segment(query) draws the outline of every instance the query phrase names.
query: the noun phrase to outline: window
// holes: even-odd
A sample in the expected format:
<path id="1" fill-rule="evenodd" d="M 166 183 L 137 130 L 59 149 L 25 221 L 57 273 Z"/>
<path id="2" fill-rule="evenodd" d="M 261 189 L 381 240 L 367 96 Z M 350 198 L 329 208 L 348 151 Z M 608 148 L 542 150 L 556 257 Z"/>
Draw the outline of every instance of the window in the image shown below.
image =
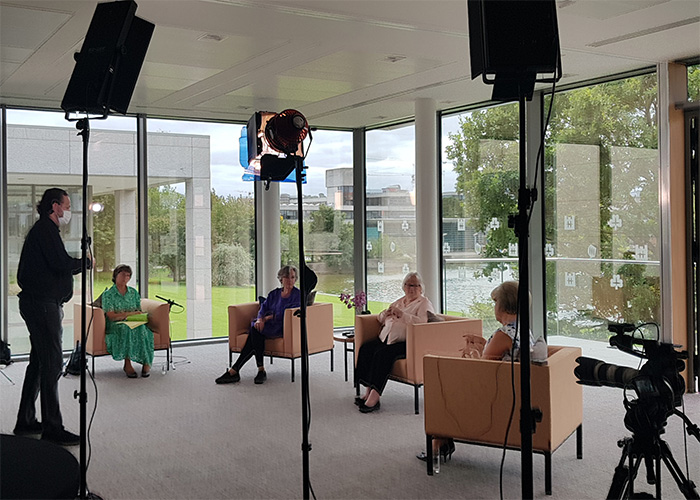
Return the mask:
<path id="1" fill-rule="evenodd" d="M 354 311 L 349 310 L 338 300 L 341 293 L 354 291 L 353 254 L 354 227 L 353 220 L 353 184 L 352 133 L 320 130 L 315 132 L 306 160 L 306 183 L 302 188 L 303 196 L 305 259 L 307 264 L 318 276 L 316 301 L 334 303 L 334 326 L 346 326 L 354 324 Z M 290 262 L 298 266 L 298 204 L 296 183 L 282 183 L 280 187 L 281 237 L 282 263 Z"/>
<path id="2" fill-rule="evenodd" d="M 81 256 L 82 215 L 82 138 L 77 136 L 74 123 L 65 121 L 63 113 L 8 110 L 8 203 L 9 291 L 8 340 L 15 354 L 28 353 L 30 348 L 28 333 L 18 310 L 16 274 L 21 250 L 26 234 L 37 219 L 36 207 L 44 191 L 51 187 L 62 187 L 71 196 L 72 218 L 69 225 L 60 230 L 67 252 L 76 257 Z M 103 201 L 106 208 L 102 213 L 88 213 L 89 234 L 93 237 L 93 252 L 97 262 L 88 294 L 99 295 L 105 287 L 111 286 L 111 274 L 114 263 L 118 260 L 134 266 L 137 261 L 135 210 L 115 214 L 115 199 L 120 200 L 118 193 L 135 189 L 135 120 L 123 117 L 111 117 L 105 120 L 92 120 L 88 157 L 88 195 L 92 201 Z M 81 301 L 81 277 L 74 276 L 73 299 L 64 306 L 63 347 L 67 350 L 73 348 L 73 332 L 74 304 Z"/>
<path id="3" fill-rule="evenodd" d="M 656 121 L 657 85 L 655 73 L 560 93 L 555 98 L 546 151 L 546 201 L 545 253 L 546 257 L 548 334 L 607 340 L 606 320 L 635 323 L 650 321 L 660 323 L 660 233 L 659 222 L 657 128 Z"/>
<path id="4" fill-rule="evenodd" d="M 484 321 L 484 333 L 490 333 L 496 328 L 490 291 L 503 281 L 517 278 L 517 239 L 512 229 L 508 228 L 508 216 L 517 212 L 517 196 L 519 185 L 518 104 L 513 103 L 445 117 L 443 121 L 442 221 L 443 225 L 442 244 L 445 312 L 452 314 L 480 318 Z"/>
<path id="5" fill-rule="evenodd" d="M 255 301 L 254 197 L 252 183 L 242 181 L 243 169 L 239 164 L 238 143 L 241 125 L 150 119 L 148 123 L 148 194 L 149 296 L 161 295 L 186 306 L 184 312 L 179 314 L 173 308 L 171 337 L 175 340 L 228 335 L 227 305 Z"/>
<path id="6" fill-rule="evenodd" d="M 366 133 L 366 200 L 371 209 L 367 211 L 366 224 L 367 284 L 368 310 L 377 313 L 403 295 L 402 280 L 408 272 L 416 270 L 416 227 L 415 204 L 415 126 L 412 124 L 395 128 L 370 131 Z"/>

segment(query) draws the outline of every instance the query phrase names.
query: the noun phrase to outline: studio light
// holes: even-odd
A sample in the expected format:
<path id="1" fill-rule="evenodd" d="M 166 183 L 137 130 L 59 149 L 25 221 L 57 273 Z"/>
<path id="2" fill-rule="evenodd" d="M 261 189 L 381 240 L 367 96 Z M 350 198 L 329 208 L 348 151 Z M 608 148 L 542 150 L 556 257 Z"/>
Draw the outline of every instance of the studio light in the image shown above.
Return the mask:
<path id="1" fill-rule="evenodd" d="M 311 138 L 308 122 L 302 113 L 291 108 L 278 113 L 266 112 L 256 112 L 249 120 L 247 126 L 247 144 L 249 168 L 253 170 L 256 177 L 266 182 L 275 181 L 283 181 L 295 170 L 298 164 L 303 163 L 304 155 L 303 142 L 307 137 Z"/>
<path id="2" fill-rule="evenodd" d="M 98 202 L 92 202 L 88 207 L 90 211 L 96 214 L 101 212 L 104 210 L 104 206 L 102 203 Z"/>

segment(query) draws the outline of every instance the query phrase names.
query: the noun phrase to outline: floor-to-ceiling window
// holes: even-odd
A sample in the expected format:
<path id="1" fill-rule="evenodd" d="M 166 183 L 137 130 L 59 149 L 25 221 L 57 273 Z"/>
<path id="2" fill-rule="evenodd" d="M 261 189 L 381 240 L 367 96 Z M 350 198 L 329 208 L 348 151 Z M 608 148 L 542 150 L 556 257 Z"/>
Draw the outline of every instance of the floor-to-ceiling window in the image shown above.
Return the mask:
<path id="1" fill-rule="evenodd" d="M 366 242 L 368 307 L 371 312 L 378 313 L 389 304 L 403 295 L 402 284 L 403 278 L 409 271 L 416 271 L 416 236 L 415 193 L 415 127 L 413 123 L 393 128 L 373 130 L 366 133 Z"/>
<path id="2" fill-rule="evenodd" d="M 547 272 L 547 303 L 548 333 L 606 340 L 608 335 L 605 325 L 607 321 L 642 322 L 660 322 L 660 285 L 659 168 L 656 115 L 657 97 L 656 74 L 648 74 L 559 93 L 555 97 L 546 150 L 545 229 L 545 249 Z"/>
<path id="3" fill-rule="evenodd" d="M 29 352 L 28 333 L 18 311 L 16 272 L 23 241 L 37 217 L 36 206 L 46 188 L 61 187 L 70 193 L 72 208 L 72 219 L 68 226 L 60 229 L 68 253 L 78 258 L 81 253 L 82 215 L 82 177 L 83 169 L 82 138 L 76 135 L 75 123 L 66 121 L 62 113 L 15 110 L 7 110 L 8 192 L 8 276 L 9 280 L 8 315 L 8 338 L 15 355 Z M 90 121 L 91 129 L 88 156 L 88 201 L 102 201 L 105 207 L 103 212 L 88 212 L 88 232 L 93 238 L 92 250 L 97 263 L 87 294 L 99 295 L 105 287 L 111 285 L 111 271 L 115 262 L 119 260 L 134 266 L 138 262 L 136 242 L 135 208 L 126 214 L 115 211 L 115 200 L 119 197 L 118 193 L 135 189 L 135 120 L 122 117 L 111 117 L 105 120 Z M 73 330 L 74 304 L 81 302 L 81 277 L 77 274 L 74 278 L 74 294 L 72 300 L 64 306 L 63 343 L 65 350 L 73 347 Z"/>
<path id="4" fill-rule="evenodd" d="M 149 293 L 151 297 L 158 295 L 174 300 L 184 306 L 184 310 L 176 307 L 171 312 L 172 336 L 174 340 L 228 335 L 228 305 L 255 300 L 254 200 L 252 183 L 243 181 L 238 149 L 241 125 L 171 120 L 149 119 L 147 123 L 148 135 L 148 205 Z"/>
<path id="5" fill-rule="evenodd" d="M 310 145 L 306 159 L 306 184 L 302 186 L 305 258 L 307 265 L 317 274 L 316 301 L 333 303 L 334 307 L 334 326 L 346 326 L 354 324 L 354 312 L 340 302 L 340 294 L 354 292 L 353 260 L 353 239 L 354 235 L 353 212 L 354 203 L 353 192 L 352 132 L 318 130 L 313 133 L 313 141 Z M 296 184 L 284 182 L 280 187 L 281 241 L 282 263 L 290 262 L 298 266 L 298 208 Z"/>
<path id="6" fill-rule="evenodd" d="M 517 212 L 517 195 L 519 184 L 518 107 L 517 102 L 444 117 L 442 121 L 442 219 L 443 227 L 442 242 L 444 305 L 447 313 L 484 319 L 484 332 L 491 332 L 494 328 L 493 302 L 490 297 L 490 291 L 503 281 L 517 278 L 517 239 L 512 229 L 508 227 L 508 216 Z"/>

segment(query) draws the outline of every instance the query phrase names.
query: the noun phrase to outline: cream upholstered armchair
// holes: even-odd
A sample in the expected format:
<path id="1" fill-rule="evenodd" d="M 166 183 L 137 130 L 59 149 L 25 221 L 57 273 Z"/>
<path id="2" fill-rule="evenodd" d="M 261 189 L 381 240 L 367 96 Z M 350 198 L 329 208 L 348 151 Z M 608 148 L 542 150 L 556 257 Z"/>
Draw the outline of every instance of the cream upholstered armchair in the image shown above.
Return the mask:
<path id="1" fill-rule="evenodd" d="M 166 350 L 167 364 L 168 370 L 170 365 L 170 327 L 169 304 L 155 300 L 141 298 L 141 310 L 148 314 L 148 326 L 154 333 L 154 350 Z M 106 319 L 104 311 L 100 307 L 89 305 L 86 311 L 86 319 L 89 326 L 85 348 L 85 353 L 92 355 L 92 368 L 94 374 L 94 357 L 108 355 L 105 339 Z M 79 341 L 81 337 L 82 319 L 81 310 L 83 306 L 79 303 L 74 303 L 74 342 Z"/>
<path id="2" fill-rule="evenodd" d="M 323 352 L 330 351 L 331 371 L 333 370 L 333 305 L 329 303 L 317 303 L 307 307 L 307 342 L 309 355 Z M 267 339 L 265 343 L 265 355 L 275 358 L 286 358 L 291 360 L 291 381 L 295 380 L 295 359 L 301 358 L 301 331 L 300 318 L 294 314 L 299 308 L 285 309 L 283 328 L 283 336 L 279 338 Z M 257 315 L 259 310 L 259 302 L 252 302 L 228 306 L 229 344 L 229 366 L 231 366 L 233 353 L 241 351 L 247 339 L 251 323 Z"/>
<path id="3" fill-rule="evenodd" d="M 497 361 L 454 357 L 426 356 L 424 360 L 425 385 L 424 395 L 425 428 L 428 459 L 427 473 L 432 476 L 432 439 L 436 437 L 451 438 L 458 442 L 499 447 L 503 445 L 512 404 L 511 365 L 510 361 Z M 576 431 L 577 438 L 577 458 L 582 458 L 582 387 L 577 383 L 574 375 L 575 361 L 581 354 L 581 348 L 549 346 L 546 365 L 531 364 L 531 407 L 541 409 L 543 419 L 537 424 L 533 438 L 533 451 L 543 454 L 545 459 L 545 493 L 551 495 L 551 454 Z M 519 416 L 520 412 L 520 367 L 517 361 L 514 365 L 514 380 L 516 393 L 515 420 L 510 427 L 507 446 L 512 449 L 520 449 Z"/>
<path id="4" fill-rule="evenodd" d="M 482 335 L 482 321 L 478 319 L 470 319 L 459 317 L 443 315 L 436 315 L 445 321 L 408 325 L 407 332 L 407 351 L 406 358 L 395 362 L 389 379 L 411 385 L 414 389 L 414 406 L 415 414 L 419 414 L 419 387 L 423 385 L 423 357 L 427 354 L 459 356 L 465 344 L 464 334 Z M 355 364 L 360 350 L 363 344 L 378 337 L 381 329 L 377 313 L 372 315 L 356 315 L 355 320 Z M 359 396 L 360 387 L 355 379 L 356 392 Z"/>

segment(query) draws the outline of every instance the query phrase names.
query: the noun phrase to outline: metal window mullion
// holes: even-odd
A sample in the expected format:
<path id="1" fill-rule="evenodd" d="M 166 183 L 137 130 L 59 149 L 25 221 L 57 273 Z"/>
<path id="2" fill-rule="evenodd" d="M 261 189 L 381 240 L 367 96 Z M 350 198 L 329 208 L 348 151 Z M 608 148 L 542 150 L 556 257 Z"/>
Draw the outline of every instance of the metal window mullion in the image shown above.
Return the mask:
<path id="1" fill-rule="evenodd" d="M 137 117 L 137 196 L 138 200 L 137 215 L 137 232 L 138 260 L 139 264 L 138 269 L 139 291 L 142 297 L 148 297 L 148 264 L 149 260 L 148 249 L 148 180 L 147 157 L 147 120 L 145 115 L 139 114 Z"/>

